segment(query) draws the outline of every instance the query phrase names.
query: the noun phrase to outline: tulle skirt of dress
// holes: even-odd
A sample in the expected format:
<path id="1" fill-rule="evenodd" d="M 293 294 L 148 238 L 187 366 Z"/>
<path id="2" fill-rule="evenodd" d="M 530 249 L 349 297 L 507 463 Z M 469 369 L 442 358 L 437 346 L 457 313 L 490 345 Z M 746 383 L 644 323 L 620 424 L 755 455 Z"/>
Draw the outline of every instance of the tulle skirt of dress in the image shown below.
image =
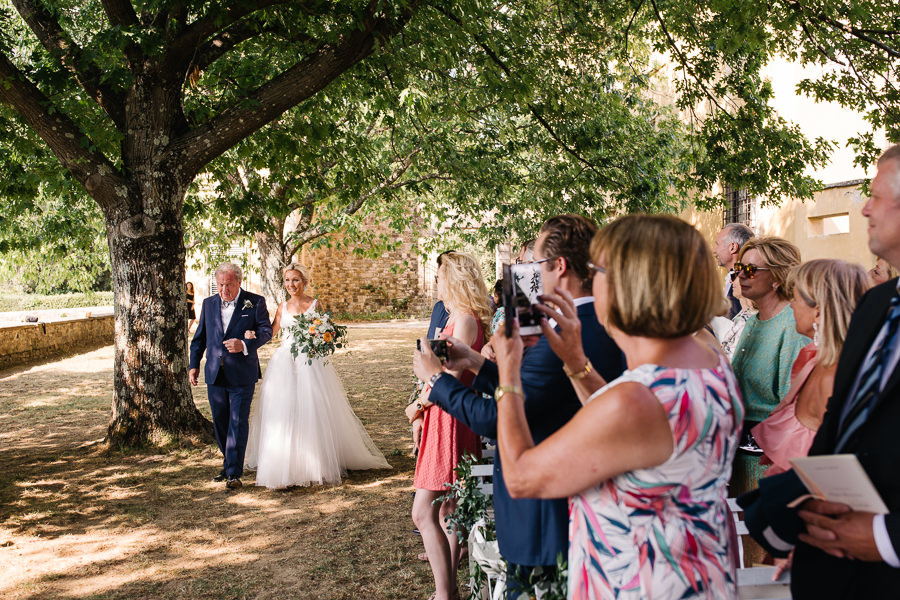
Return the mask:
<path id="1" fill-rule="evenodd" d="M 310 366 L 302 353 L 295 361 L 289 350 L 289 343 L 284 343 L 273 355 L 268 364 L 257 400 L 252 403 L 249 434 L 245 462 L 247 469 L 256 469 L 256 485 L 271 488 L 317 484 L 339 484 L 347 470 L 391 468 L 369 436 L 350 406 L 345 391 L 333 366 L 315 358 Z"/>

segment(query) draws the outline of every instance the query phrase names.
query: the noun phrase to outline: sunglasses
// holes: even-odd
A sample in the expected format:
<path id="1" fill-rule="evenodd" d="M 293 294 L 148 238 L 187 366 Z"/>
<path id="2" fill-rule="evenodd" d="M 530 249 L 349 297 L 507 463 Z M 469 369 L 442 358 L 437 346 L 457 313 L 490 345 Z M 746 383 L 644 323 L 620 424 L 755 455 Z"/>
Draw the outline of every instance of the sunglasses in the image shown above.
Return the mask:
<path id="1" fill-rule="evenodd" d="M 742 271 L 749 279 L 753 279 L 757 271 L 770 271 L 770 268 L 761 267 L 751 264 L 735 263 L 731 275 L 731 279 L 735 280 Z"/>
<path id="2" fill-rule="evenodd" d="M 606 268 L 595 264 L 592 262 L 587 262 L 587 267 L 596 273 L 601 273 L 605 274 L 606 272 Z"/>

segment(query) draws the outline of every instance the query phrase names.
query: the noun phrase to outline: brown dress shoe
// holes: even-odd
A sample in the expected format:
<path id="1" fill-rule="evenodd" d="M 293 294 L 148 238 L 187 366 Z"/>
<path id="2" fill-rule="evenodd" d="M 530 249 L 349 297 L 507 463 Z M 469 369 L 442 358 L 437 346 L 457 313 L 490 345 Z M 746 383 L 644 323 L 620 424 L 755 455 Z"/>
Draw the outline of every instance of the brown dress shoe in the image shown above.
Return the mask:
<path id="1" fill-rule="evenodd" d="M 216 476 L 212 478 L 212 480 L 217 482 L 224 481 L 228 478 L 224 469 L 222 469 Z"/>
<path id="2" fill-rule="evenodd" d="M 238 489 L 242 488 L 242 483 L 241 479 L 236 478 L 234 479 L 229 479 L 226 484 L 227 489 Z"/>

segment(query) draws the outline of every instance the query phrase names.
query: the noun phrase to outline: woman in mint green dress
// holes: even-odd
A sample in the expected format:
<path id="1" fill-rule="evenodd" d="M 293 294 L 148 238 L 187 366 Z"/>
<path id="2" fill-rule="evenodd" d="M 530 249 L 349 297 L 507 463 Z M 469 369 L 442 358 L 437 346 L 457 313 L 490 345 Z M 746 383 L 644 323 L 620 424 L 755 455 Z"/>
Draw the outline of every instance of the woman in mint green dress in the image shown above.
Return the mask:
<path id="1" fill-rule="evenodd" d="M 791 269 L 801 263 L 800 250 L 789 241 L 776 237 L 753 238 L 743 246 L 734 270 L 742 295 L 755 303 L 758 313 L 749 318 L 733 355 L 732 364 L 739 383 L 746 410 L 744 432 L 735 465 L 730 492 L 732 496 L 754 489 L 761 474 L 759 459 L 762 454 L 749 434 L 751 428 L 765 419 L 789 390 L 791 379 L 791 369 L 801 349 L 812 341 L 796 331 L 794 315 L 790 305 L 791 293 L 788 282 Z"/>

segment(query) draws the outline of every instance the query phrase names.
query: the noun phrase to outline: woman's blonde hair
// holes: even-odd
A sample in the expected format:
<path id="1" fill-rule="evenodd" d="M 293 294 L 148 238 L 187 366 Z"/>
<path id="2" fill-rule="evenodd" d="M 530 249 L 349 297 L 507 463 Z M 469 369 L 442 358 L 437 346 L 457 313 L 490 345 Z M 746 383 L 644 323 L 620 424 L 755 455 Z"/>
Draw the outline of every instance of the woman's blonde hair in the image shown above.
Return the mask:
<path id="1" fill-rule="evenodd" d="M 291 263 L 283 269 L 282 276 L 283 276 L 289 271 L 298 271 L 305 285 L 309 283 L 309 274 L 308 270 L 306 266 L 300 263 Z"/>
<path id="2" fill-rule="evenodd" d="M 793 297 L 790 282 L 790 271 L 801 263 L 801 256 L 799 248 L 784 238 L 772 236 L 751 238 L 740 250 L 737 261 L 742 262 L 744 254 L 753 248 L 759 253 L 765 262 L 765 265 L 756 265 L 762 267 L 767 267 L 778 286 L 775 291 L 781 300 L 789 300 Z"/>
<path id="3" fill-rule="evenodd" d="M 489 332 L 489 324 L 492 314 L 492 310 L 489 303 L 489 293 L 483 279 L 479 264 L 473 256 L 463 252 L 452 251 L 443 254 L 439 271 L 440 275 L 438 287 L 440 296 L 451 313 L 473 313 L 481 323 L 486 337 Z"/>
<path id="4" fill-rule="evenodd" d="M 818 308 L 821 316 L 821 324 L 818 328 L 818 345 L 817 362 L 825 366 L 836 365 L 846 335 L 851 315 L 861 297 L 869 287 L 867 274 L 862 266 L 842 260 L 832 259 L 818 259 L 807 262 L 792 270 L 791 277 L 794 291 L 808 306 Z"/>
<path id="5" fill-rule="evenodd" d="M 608 313 L 603 321 L 629 335 L 656 338 L 675 338 L 693 334 L 708 324 L 713 317 L 724 313 L 727 308 L 714 256 L 702 235 L 688 223 L 673 216 L 635 214 L 622 217 L 603 228 L 596 234 L 591 244 L 592 262 L 605 266 L 608 291 Z"/>

